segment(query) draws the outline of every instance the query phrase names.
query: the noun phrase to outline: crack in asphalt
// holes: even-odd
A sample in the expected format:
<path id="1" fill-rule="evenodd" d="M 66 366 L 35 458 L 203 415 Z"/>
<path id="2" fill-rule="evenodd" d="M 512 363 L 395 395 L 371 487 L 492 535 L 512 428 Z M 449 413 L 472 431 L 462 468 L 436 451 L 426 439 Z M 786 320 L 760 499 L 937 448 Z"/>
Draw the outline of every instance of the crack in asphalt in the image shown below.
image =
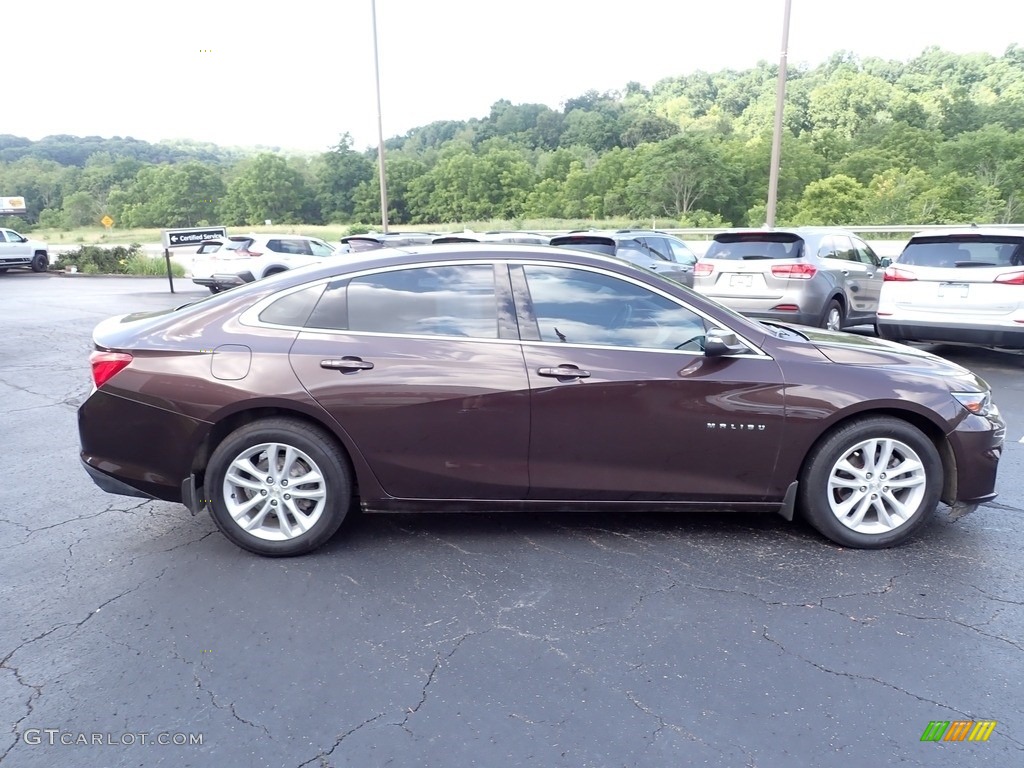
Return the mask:
<path id="1" fill-rule="evenodd" d="M 196 688 L 209 696 L 211 704 L 218 710 L 229 712 L 234 719 L 255 729 L 262 730 L 270 740 L 274 740 L 266 726 L 248 720 L 242 717 L 237 713 L 234 700 L 228 702 L 226 706 L 219 703 L 216 693 L 205 686 L 196 669 L 196 665 L 178 652 L 175 647 L 171 647 L 171 654 L 177 659 L 189 667 Z M 209 670 L 200 660 L 200 666 L 204 669 Z"/>
<path id="2" fill-rule="evenodd" d="M 331 768 L 330 764 L 327 760 L 341 744 L 346 739 L 355 732 L 381 718 L 386 714 L 382 712 L 341 734 L 330 749 L 326 751 L 322 751 L 312 758 L 300 764 L 296 768 L 303 768 L 319 760 L 320 762 L 320 768 Z"/>
<path id="3" fill-rule="evenodd" d="M 480 633 L 472 632 L 468 632 L 459 637 L 449 652 L 443 658 L 439 653 L 435 658 L 435 662 L 429 673 L 421 691 L 421 697 L 414 707 L 408 708 L 402 722 L 394 724 L 411 734 L 411 730 L 407 727 L 407 723 L 412 716 L 417 713 L 426 702 L 428 697 L 428 690 L 435 679 L 438 671 L 442 664 L 451 659 L 465 640 L 469 637 Z"/>
<path id="4" fill-rule="evenodd" d="M 861 680 L 875 683 L 934 706 L 951 711 L 965 719 L 972 719 L 969 714 L 949 705 L 928 698 L 912 692 L 886 681 L 875 677 L 832 669 L 788 649 L 779 641 L 769 635 L 767 626 L 763 625 L 761 634 L 762 638 L 777 646 L 783 653 L 791 656 L 825 673 L 855 680 Z M 1024 744 L 1002 732 L 1001 736 L 1024 750 Z"/>
<path id="5" fill-rule="evenodd" d="M 941 621 L 950 623 L 968 629 L 986 637 L 1001 641 L 1019 650 L 1024 650 L 1024 644 L 1002 636 L 983 631 L 977 626 L 952 618 L 932 616 L 921 616 L 896 610 L 892 610 L 894 614 L 922 621 Z M 989 623 L 999 614 L 998 610 L 989 620 L 982 625 Z"/>
<path id="6" fill-rule="evenodd" d="M 78 516 L 55 523 L 37 528 L 32 528 L 21 523 L 0 518 L 0 522 L 5 522 L 19 527 L 26 531 L 26 535 L 17 543 L 0 547 L 0 551 L 23 546 L 31 537 L 37 533 L 50 530 L 73 523 L 92 519 L 111 512 L 131 513 L 155 500 L 147 499 L 126 509 L 115 506 L 116 502 L 108 504 L 105 508 L 97 512 Z M 81 542 L 80 537 L 75 543 Z"/>
<path id="7" fill-rule="evenodd" d="M 22 677 L 19 667 L 12 666 L 9 662 L 19 651 L 28 646 L 39 641 L 63 628 L 72 627 L 72 636 L 104 608 L 123 597 L 141 588 L 142 583 L 130 589 L 126 590 L 103 602 L 79 622 L 65 622 L 49 629 L 32 638 L 22 642 L 0 660 L 0 669 L 5 669 L 11 671 L 19 685 L 32 690 L 26 702 L 26 713 L 11 725 L 14 739 L 0 755 L 1 764 L 20 739 L 19 726 L 32 715 L 36 701 L 42 696 L 43 684 L 36 685 L 28 682 Z M 162 576 L 163 570 L 154 580 Z"/>
<path id="8" fill-rule="evenodd" d="M 972 584 L 970 586 L 989 599 L 995 601 L 1013 605 L 1024 606 L 1024 601 L 1012 600 L 994 595 L 984 590 L 977 586 Z"/>

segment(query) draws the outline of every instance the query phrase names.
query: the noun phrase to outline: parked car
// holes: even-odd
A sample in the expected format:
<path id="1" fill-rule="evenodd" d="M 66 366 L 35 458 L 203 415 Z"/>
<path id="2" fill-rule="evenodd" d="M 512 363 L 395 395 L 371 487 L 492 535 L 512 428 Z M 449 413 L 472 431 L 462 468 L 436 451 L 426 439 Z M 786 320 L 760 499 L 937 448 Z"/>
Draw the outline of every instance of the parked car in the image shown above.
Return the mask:
<path id="1" fill-rule="evenodd" d="M 865 242 L 850 232 L 838 228 L 811 227 L 790 229 L 738 230 L 717 234 L 703 257 L 695 267 L 694 287 L 701 293 L 752 318 L 779 320 L 837 330 L 857 324 L 874 323 L 882 284 L 883 265 L 881 260 Z"/>
<path id="2" fill-rule="evenodd" d="M 354 252 L 385 247 L 401 248 L 410 246 L 430 244 L 438 235 L 426 232 L 391 232 L 387 233 L 369 233 L 357 235 L 352 235 L 341 238 L 341 251 L 346 252 Z"/>
<path id="3" fill-rule="evenodd" d="M 26 267 L 35 272 L 45 272 L 49 268 L 50 262 L 48 246 L 45 242 L 27 238 L 14 230 L 0 227 L 0 274 L 11 268 L 18 267 Z"/>
<path id="4" fill-rule="evenodd" d="M 629 229 L 619 229 L 616 234 L 622 236 L 628 236 L 641 242 L 670 260 L 692 267 L 698 259 L 692 249 L 681 239 L 671 234 L 655 230 Z"/>
<path id="5" fill-rule="evenodd" d="M 878 333 L 885 338 L 900 341 L 968 343 L 993 347 L 1024 348 L 1024 230 L 994 227 L 964 227 L 916 234 L 908 242 L 895 262 L 885 270 L 877 321 Z"/>
<path id="6" fill-rule="evenodd" d="M 444 244 L 474 242 L 494 242 L 510 244 L 520 244 L 543 245 L 550 244 L 550 236 L 532 232 L 508 231 L 491 231 L 480 233 L 467 231 L 460 233 L 451 233 L 435 237 L 431 240 L 431 244 Z"/>
<path id="7" fill-rule="evenodd" d="M 203 241 L 197 249 L 196 254 L 199 255 L 205 255 L 219 251 L 223 245 L 226 239 L 215 239 Z"/>
<path id="8" fill-rule="evenodd" d="M 645 242 L 645 238 L 630 231 L 615 232 L 581 231 L 552 237 L 549 245 L 570 248 L 608 255 L 650 270 L 690 287 L 695 283 L 693 269 L 697 259 L 677 261 L 667 245 L 663 245 L 661 251 Z"/>
<path id="9" fill-rule="evenodd" d="M 200 248 L 209 245 L 209 249 L 202 253 L 203 258 L 197 258 L 192 265 L 193 282 L 207 287 L 214 293 L 300 266 L 317 262 L 336 253 L 336 249 L 321 239 L 300 235 L 276 234 L 251 234 L 240 236 L 232 236 L 222 241 L 204 241 Z"/>
<path id="10" fill-rule="evenodd" d="M 661 275 L 612 258 L 565 248 L 487 243 L 388 249 L 303 267 L 165 312 L 114 317 L 95 327 L 91 362 L 94 390 L 77 411 L 82 462 L 99 487 L 112 493 L 158 498 L 210 511 L 222 533 L 243 548 L 269 556 L 308 552 L 328 540 L 358 502 L 367 511 L 555 509 L 709 509 L 801 513 L 824 535 L 843 546 L 876 548 L 897 544 L 919 530 L 940 499 L 964 512 L 992 497 L 1005 428 L 985 382 L 965 369 L 919 349 L 861 336 L 753 322 Z"/>

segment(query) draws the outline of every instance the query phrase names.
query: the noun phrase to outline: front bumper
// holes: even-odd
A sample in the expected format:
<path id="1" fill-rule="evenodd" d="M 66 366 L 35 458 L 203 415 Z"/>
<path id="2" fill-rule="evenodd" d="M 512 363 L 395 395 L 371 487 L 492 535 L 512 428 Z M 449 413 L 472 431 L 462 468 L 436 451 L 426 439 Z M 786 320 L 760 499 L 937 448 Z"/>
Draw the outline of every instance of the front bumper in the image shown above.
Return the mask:
<path id="1" fill-rule="evenodd" d="M 988 416 L 968 415 L 949 436 L 955 460 L 956 479 L 954 491 L 942 500 L 951 505 L 974 505 L 990 501 L 997 496 L 995 489 L 998 465 L 1003 449 L 1005 438 L 1005 424 L 995 407 Z"/>
<path id="2" fill-rule="evenodd" d="M 1013 327 L 998 325 L 967 324 L 951 322 L 905 321 L 878 316 L 876 320 L 879 336 L 885 339 L 895 341 L 914 341 L 940 343 L 961 343 L 981 346 L 1017 349 L 1024 349 L 1024 325 Z"/>

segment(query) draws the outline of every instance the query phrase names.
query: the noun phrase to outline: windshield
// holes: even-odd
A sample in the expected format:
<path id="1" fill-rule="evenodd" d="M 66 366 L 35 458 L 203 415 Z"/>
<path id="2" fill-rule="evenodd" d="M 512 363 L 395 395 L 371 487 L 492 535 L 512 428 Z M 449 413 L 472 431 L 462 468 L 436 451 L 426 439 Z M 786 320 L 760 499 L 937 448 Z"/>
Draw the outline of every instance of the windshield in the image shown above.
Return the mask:
<path id="1" fill-rule="evenodd" d="M 916 266 L 955 268 L 1021 266 L 1024 262 L 1024 239 L 1009 237 L 985 237 L 977 236 L 914 238 L 905 248 L 897 261 L 901 264 Z"/>

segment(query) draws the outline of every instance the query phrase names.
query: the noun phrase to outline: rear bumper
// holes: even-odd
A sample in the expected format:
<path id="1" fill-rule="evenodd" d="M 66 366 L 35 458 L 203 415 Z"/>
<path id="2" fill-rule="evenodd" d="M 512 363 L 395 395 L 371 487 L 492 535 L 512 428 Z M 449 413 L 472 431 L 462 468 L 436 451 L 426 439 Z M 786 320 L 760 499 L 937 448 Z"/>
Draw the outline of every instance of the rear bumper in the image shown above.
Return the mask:
<path id="1" fill-rule="evenodd" d="M 969 324 L 950 322 L 907 321 L 879 316 L 876 321 L 880 337 L 894 341 L 915 341 L 944 343 L 962 343 L 993 347 L 999 347 L 1019 349 L 1024 348 L 1024 325 L 1017 327 L 1010 327 L 999 325 Z"/>
<path id="2" fill-rule="evenodd" d="M 238 273 L 220 273 L 212 275 L 208 277 L 194 277 L 192 281 L 196 284 L 207 287 L 213 287 L 226 289 L 254 281 L 254 277 L 250 270 Z"/>
<path id="3" fill-rule="evenodd" d="M 84 469 L 98 487 L 105 492 L 113 494 L 127 496 L 151 499 L 156 498 L 150 494 L 133 487 L 124 482 L 104 473 L 92 466 L 82 457 L 81 462 Z"/>
<path id="4" fill-rule="evenodd" d="M 101 389 L 93 393 L 78 409 L 78 424 L 81 449 L 80 457 L 88 473 L 100 488 L 112 493 L 181 503 L 182 480 L 190 475 L 193 452 L 206 434 L 209 424 L 173 411 L 117 396 Z M 117 424 L 128 424 L 132 427 L 126 433 L 117 428 Z"/>

